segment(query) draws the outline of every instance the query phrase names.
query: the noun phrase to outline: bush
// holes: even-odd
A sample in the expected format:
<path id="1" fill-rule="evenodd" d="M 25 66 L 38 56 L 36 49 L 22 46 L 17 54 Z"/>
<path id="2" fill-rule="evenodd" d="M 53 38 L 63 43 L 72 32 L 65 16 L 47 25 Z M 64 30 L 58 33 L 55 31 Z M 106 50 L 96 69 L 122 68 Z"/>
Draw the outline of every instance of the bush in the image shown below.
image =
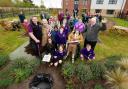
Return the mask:
<path id="1" fill-rule="evenodd" d="M 71 63 L 68 62 L 66 63 L 62 66 L 62 71 L 64 75 L 65 78 L 69 78 L 73 76 L 75 72 L 75 66 Z"/>
<path id="2" fill-rule="evenodd" d="M 117 65 L 118 63 L 123 69 L 128 70 L 128 58 L 122 58 L 121 60 L 117 61 Z"/>
<path id="3" fill-rule="evenodd" d="M 8 56 L 0 56 L 0 67 L 1 67 L 7 63 L 8 60 L 9 62 L 9 60 Z"/>
<path id="4" fill-rule="evenodd" d="M 111 85 L 112 87 L 112 89 L 127 89 L 128 87 L 128 73 L 124 71 L 123 71 L 119 68 L 113 71 L 110 71 L 109 73 L 109 70 L 105 76 L 107 80 L 107 83 Z"/>
<path id="5" fill-rule="evenodd" d="M 35 68 L 39 65 L 40 62 L 37 60 L 28 60 L 30 61 L 23 59 L 25 58 L 21 58 L 14 60 L 12 64 L 7 70 L 0 72 L 0 80 L 1 78 L 0 83 L 0 89 L 6 87 L 15 82 L 16 83 L 18 83 L 24 80 L 30 76 L 33 72 Z"/>
<path id="6" fill-rule="evenodd" d="M 97 84 L 96 84 L 94 88 L 95 89 L 105 89 L 101 86 L 103 85 Z"/>
<path id="7" fill-rule="evenodd" d="M 107 58 L 105 62 L 105 66 L 106 66 L 108 70 L 112 70 L 113 68 L 117 68 L 118 66 L 116 62 L 121 59 L 121 56 L 113 56 L 108 58 Z"/>
<path id="8" fill-rule="evenodd" d="M 67 89 L 73 89 L 72 81 L 67 81 L 66 88 Z"/>
<path id="9" fill-rule="evenodd" d="M 0 89 L 4 89 L 8 86 L 12 84 L 14 80 L 13 79 L 12 77 L 7 77 L 7 78 L 0 80 Z"/>
<path id="10" fill-rule="evenodd" d="M 14 71 L 15 75 L 14 79 L 15 77 L 15 82 L 18 83 L 27 78 L 27 76 L 28 78 L 31 73 L 32 73 L 30 69 L 15 69 Z"/>
<path id="11" fill-rule="evenodd" d="M 84 83 L 85 83 L 90 80 L 93 79 L 93 76 L 89 66 L 84 64 L 85 63 L 81 63 L 77 65 L 76 70 L 76 74 L 80 80 Z"/>
<path id="12" fill-rule="evenodd" d="M 13 64 L 13 69 L 14 67 L 13 73 L 15 77 L 15 81 L 16 83 L 20 82 L 30 76 L 33 72 L 35 68 L 39 65 L 39 61 L 35 60 L 31 60 L 29 61 L 21 58 L 16 60 L 15 60 Z"/>
<path id="13" fill-rule="evenodd" d="M 105 75 L 106 68 L 103 63 L 97 62 L 93 62 L 90 64 L 90 68 L 92 72 L 94 80 L 95 79 L 99 79 L 103 78 L 104 73 Z"/>

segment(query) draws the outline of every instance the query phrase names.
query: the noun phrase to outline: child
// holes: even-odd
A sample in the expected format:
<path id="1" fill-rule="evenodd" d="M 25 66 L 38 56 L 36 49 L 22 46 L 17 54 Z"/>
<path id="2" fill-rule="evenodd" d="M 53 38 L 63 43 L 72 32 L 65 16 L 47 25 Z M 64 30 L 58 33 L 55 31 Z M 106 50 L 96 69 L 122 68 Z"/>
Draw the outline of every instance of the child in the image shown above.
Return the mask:
<path id="1" fill-rule="evenodd" d="M 59 31 L 58 30 L 58 26 L 56 25 L 55 24 L 54 29 L 51 30 L 51 36 L 52 40 L 55 45 L 56 50 L 57 48 L 57 42 L 56 38 L 57 40 L 57 35 Z"/>
<path id="2" fill-rule="evenodd" d="M 52 55 L 54 53 L 55 49 L 55 47 L 53 43 L 51 38 L 48 38 L 48 42 L 47 43 L 44 47 L 44 50 L 45 54 L 51 54 Z"/>
<path id="3" fill-rule="evenodd" d="M 81 60 L 88 59 L 86 60 L 91 60 L 95 59 L 95 54 L 93 50 L 92 48 L 91 50 L 91 46 L 92 45 L 88 44 L 87 43 L 86 48 L 84 48 L 80 51 L 81 55 L 80 54 Z"/>
<path id="4" fill-rule="evenodd" d="M 60 49 L 55 51 L 51 60 L 51 64 L 49 65 L 54 65 L 55 67 L 59 65 L 57 64 L 61 64 L 63 59 L 66 54 L 66 52 L 63 47 L 63 45 L 60 45 L 59 48 Z"/>
<path id="5" fill-rule="evenodd" d="M 67 40 L 66 39 L 66 35 L 64 31 L 64 28 L 62 27 L 60 27 L 60 29 L 57 35 L 57 36 L 56 40 L 58 45 L 65 45 Z"/>

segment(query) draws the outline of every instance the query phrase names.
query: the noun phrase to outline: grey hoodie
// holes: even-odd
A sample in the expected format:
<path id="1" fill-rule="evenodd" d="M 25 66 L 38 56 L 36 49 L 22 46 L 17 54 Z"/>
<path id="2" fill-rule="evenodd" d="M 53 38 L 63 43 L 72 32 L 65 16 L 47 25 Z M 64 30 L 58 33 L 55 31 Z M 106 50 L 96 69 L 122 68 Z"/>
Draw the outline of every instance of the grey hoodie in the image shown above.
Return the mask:
<path id="1" fill-rule="evenodd" d="M 87 30 L 85 34 L 85 39 L 89 41 L 97 41 L 98 39 L 98 37 L 99 31 L 103 31 L 106 30 L 106 23 L 96 23 L 95 25 L 91 26 L 92 25 L 87 25 Z"/>

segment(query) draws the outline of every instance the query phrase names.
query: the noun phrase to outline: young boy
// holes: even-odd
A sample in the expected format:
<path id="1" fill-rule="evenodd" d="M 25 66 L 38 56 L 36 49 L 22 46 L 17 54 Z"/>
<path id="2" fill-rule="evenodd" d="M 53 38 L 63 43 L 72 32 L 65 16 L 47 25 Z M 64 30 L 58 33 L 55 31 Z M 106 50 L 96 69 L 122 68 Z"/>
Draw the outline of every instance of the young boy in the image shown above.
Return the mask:
<path id="1" fill-rule="evenodd" d="M 80 54 L 81 60 L 88 59 L 86 60 L 91 60 L 95 59 L 95 54 L 93 50 L 92 48 L 91 50 L 91 46 L 92 45 L 88 44 L 87 43 L 86 48 L 84 48 L 80 51 L 81 55 Z"/>

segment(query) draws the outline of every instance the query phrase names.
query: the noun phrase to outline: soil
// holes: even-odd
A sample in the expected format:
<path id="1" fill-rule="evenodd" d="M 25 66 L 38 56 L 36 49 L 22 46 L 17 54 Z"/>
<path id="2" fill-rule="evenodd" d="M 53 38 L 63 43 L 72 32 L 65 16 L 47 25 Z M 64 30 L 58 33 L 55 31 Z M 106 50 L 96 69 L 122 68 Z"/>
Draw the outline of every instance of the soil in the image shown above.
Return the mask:
<path id="1" fill-rule="evenodd" d="M 72 76 L 72 79 L 73 89 L 94 89 L 94 88 L 96 84 L 100 84 L 106 89 L 110 89 L 110 86 L 106 84 L 106 80 L 91 80 L 86 83 L 86 84 L 81 82 L 78 78 L 74 76 L 73 78 Z"/>
<path id="2" fill-rule="evenodd" d="M 64 79 L 62 75 L 61 76 L 60 67 L 55 68 L 57 67 L 49 67 L 45 64 L 41 64 L 40 66 L 34 74 L 24 81 L 18 84 L 14 84 L 8 87 L 7 89 L 29 89 L 29 87 L 28 87 L 30 82 L 34 76 L 35 75 L 39 73 L 46 73 L 50 74 L 53 78 L 54 82 L 53 85 L 53 89 L 66 89 L 66 84 Z"/>

